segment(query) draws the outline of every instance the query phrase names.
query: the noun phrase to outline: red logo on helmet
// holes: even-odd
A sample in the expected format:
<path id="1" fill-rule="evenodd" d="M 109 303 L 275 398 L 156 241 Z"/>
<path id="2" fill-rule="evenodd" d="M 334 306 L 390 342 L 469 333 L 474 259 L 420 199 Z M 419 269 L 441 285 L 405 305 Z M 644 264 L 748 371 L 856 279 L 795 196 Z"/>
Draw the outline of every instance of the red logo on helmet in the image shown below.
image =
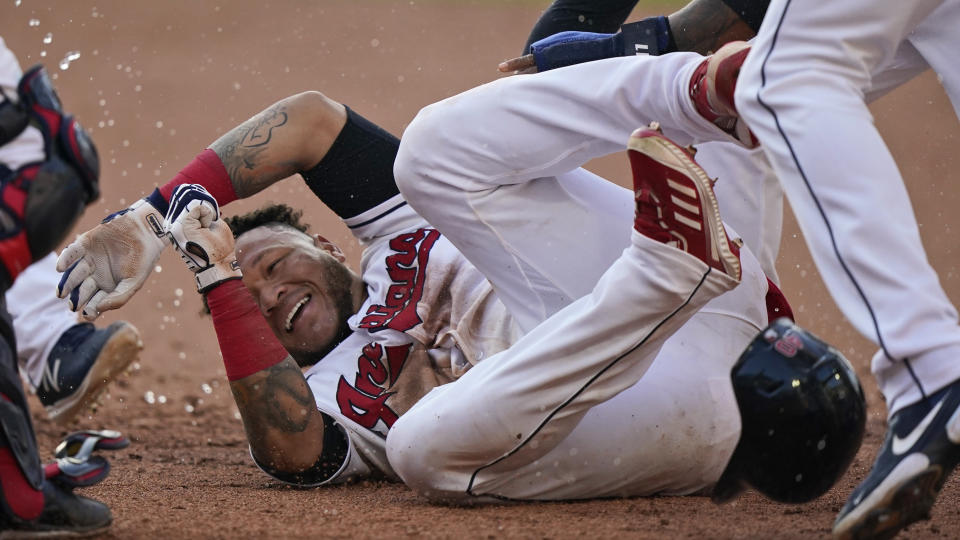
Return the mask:
<path id="1" fill-rule="evenodd" d="M 803 349 L 803 343 L 800 337 L 795 334 L 789 332 L 774 343 L 774 349 L 783 356 L 789 358 L 794 357 L 798 351 Z"/>

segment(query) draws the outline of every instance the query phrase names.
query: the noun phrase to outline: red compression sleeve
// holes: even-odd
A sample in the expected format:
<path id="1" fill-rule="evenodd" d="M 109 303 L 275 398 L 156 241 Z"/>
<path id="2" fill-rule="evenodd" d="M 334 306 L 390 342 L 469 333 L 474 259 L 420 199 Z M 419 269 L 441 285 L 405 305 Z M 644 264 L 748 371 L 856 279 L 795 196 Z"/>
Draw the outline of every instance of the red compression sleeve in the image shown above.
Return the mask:
<path id="1" fill-rule="evenodd" d="M 235 279 L 224 282 L 207 293 L 207 300 L 212 317 L 228 379 L 232 382 L 277 364 L 289 355 L 268 326 L 252 296 L 240 280 Z"/>
<path id="2" fill-rule="evenodd" d="M 221 160 L 213 150 L 207 149 L 198 155 L 171 180 L 159 189 L 165 200 L 169 201 L 173 191 L 179 185 L 188 183 L 199 184 L 208 190 L 221 206 L 225 205 L 238 199 L 229 176 Z"/>

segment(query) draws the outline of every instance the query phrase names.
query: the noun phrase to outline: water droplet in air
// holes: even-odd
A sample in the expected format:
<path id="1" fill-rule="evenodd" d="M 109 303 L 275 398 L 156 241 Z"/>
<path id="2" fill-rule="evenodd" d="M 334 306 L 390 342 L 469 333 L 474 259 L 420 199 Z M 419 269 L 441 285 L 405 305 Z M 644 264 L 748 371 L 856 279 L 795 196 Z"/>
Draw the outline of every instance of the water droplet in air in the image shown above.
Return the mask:
<path id="1" fill-rule="evenodd" d="M 67 70 L 72 62 L 76 60 L 80 57 L 80 52 L 76 51 L 71 51 L 66 54 L 64 58 L 60 61 L 59 66 L 61 70 Z"/>

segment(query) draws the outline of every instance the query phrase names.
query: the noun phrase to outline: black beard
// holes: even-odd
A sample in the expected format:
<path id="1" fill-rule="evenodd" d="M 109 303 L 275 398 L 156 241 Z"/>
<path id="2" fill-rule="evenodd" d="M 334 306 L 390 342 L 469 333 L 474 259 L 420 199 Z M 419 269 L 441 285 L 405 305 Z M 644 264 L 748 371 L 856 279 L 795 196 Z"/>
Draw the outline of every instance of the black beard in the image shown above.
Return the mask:
<path id="1" fill-rule="evenodd" d="M 349 269 L 341 263 L 333 262 L 325 269 L 328 279 L 324 293 L 327 297 L 333 299 L 338 321 L 340 321 L 339 327 L 333 338 L 326 344 L 318 349 L 310 351 L 289 351 L 296 362 L 301 368 L 312 366 L 321 360 L 335 348 L 352 333 L 347 321 L 354 313 L 351 287 L 352 283 L 352 275 Z"/>

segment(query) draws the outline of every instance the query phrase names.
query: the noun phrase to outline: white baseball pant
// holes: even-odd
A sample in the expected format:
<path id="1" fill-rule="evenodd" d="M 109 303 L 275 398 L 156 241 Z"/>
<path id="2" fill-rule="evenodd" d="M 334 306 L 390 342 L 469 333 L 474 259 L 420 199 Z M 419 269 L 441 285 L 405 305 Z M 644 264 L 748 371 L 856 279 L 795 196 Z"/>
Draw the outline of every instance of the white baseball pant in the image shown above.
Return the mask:
<path id="1" fill-rule="evenodd" d="M 718 133 L 684 98 L 687 81 L 700 56 L 679 54 L 652 61 L 645 58 L 612 59 L 529 76 L 505 78 L 423 109 L 404 135 L 395 168 L 398 184 L 409 203 L 452 241 L 486 275 L 528 334 L 508 350 L 478 364 L 456 382 L 434 389 L 395 423 L 387 438 L 388 457 L 395 471 L 413 488 L 431 497 L 464 501 L 492 498 L 553 499 L 697 492 L 711 486 L 720 475 L 739 437 L 739 418 L 728 372 L 740 353 L 766 321 L 764 302 L 767 280 L 749 249 L 742 250 L 743 284 L 723 295 L 730 284 L 714 274 L 701 283 L 706 266 L 692 257 L 632 232 L 633 194 L 578 167 L 595 156 L 623 150 L 631 131 L 657 118 L 667 134 L 685 143 Z M 590 88 L 577 88 L 577 81 L 590 80 Z"/>
<path id="2" fill-rule="evenodd" d="M 741 72 L 735 97 L 738 110 L 761 142 L 784 188 L 820 273 L 838 306 L 859 331 L 879 345 L 871 367 L 887 400 L 889 415 L 960 378 L 960 329 L 957 312 L 945 294 L 925 254 L 910 200 L 898 168 L 872 121 L 866 102 L 931 66 L 939 73 L 956 109 L 960 103 L 960 70 L 954 58 L 960 42 L 960 1 L 875 2 L 870 0 L 774 0 Z"/>

